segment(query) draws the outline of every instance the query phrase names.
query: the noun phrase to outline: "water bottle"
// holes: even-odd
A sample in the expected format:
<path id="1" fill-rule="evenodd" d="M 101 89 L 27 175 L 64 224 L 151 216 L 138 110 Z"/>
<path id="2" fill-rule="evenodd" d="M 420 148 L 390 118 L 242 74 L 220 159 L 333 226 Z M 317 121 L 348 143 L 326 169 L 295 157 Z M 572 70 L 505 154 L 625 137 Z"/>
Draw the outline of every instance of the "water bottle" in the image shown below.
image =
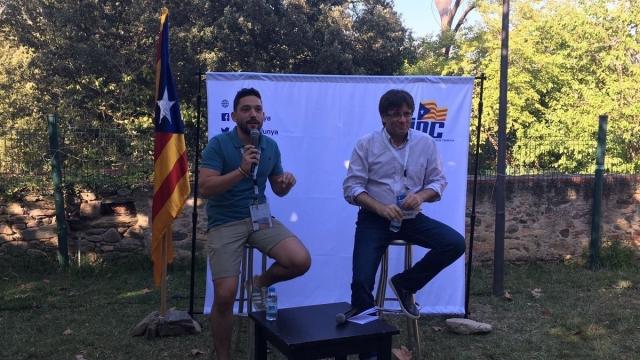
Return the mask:
<path id="1" fill-rule="evenodd" d="M 400 229 L 402 222 L 402 220 L 398 220 L 392 219 L 389 226 L 389 230 L 393 232 L 398 232 Z M 396 196 L 396 205 L 400 207 L 406 196 L 406 192 L 403 192 Z"/>
<path id="2" fill-rule="evenodd" d="M 277 313 L 278 309 L 277 300 L 277 295 L 276 290 L 274 286 L 270 286 L 267 291 L 266 304 L 266 320 L 273 321 L 277 319 Z"/>

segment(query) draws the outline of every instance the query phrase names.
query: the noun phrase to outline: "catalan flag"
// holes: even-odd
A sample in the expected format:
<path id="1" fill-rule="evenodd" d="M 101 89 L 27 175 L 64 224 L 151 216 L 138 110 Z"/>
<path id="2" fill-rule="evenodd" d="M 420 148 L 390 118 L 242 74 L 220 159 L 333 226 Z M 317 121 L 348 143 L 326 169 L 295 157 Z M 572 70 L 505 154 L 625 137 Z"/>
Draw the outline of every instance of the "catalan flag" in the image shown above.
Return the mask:
<path id="1" fill-rule="evenodd" d="M 166 240 L 165 233 L 171 230 L 172 223 L 182 209 L 184 204 L 190 193 L 186 147 L 184 137 L 184 124 L 182 120 L 175 87 L 169 64 L 169 39 L 168 10 L 163 7 L 160 18 L 161 26 L 157 45 L 156 68 L 156 101 L 154 121 L 155 127 L 154 162 L 154 191 L 152 211 L 152 258 L 154 265 L 154 281 L 158 287 L 161 282 L 162 270 L 165 265 L 173 261 L 174 254 L 171 240 L 166 245 L 167 251 L 165 259 L 162 255 L 162 250 Z"/>
<path id="2" fill-rule="evenodd" d="M 432 100 L 425 100 L 420 103 L 419 106 L 418 116 L 418 120 L 441 121 L 445 121 L 447 114 L 448 110 L 445 106 L 441 108 L 437 106 L 436 102 Z"/>

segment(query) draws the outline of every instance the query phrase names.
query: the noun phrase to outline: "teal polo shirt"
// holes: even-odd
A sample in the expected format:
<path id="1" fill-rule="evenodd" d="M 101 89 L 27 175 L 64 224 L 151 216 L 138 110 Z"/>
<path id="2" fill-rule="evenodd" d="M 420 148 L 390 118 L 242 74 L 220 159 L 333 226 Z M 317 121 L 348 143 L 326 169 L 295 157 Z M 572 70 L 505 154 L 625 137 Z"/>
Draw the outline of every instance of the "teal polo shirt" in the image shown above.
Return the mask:
<path id="1" fill-rule="evenodd" d="M 250 217 L 249 206 L 253 199 L 253 179 L 249 177 L 241 180 L 228 190 L 221 194 L 215 195 L 209 198 L 206 207 L 208 219 L 208 230 L 216 226 Z M 222 175 L 234 171 L 240 166 L 242 158 L 241 149 L 243 145 L 238 136 L 238 130 L 235 126 L 234 129 L 220 134 L 210 139 L 202 154 L 202 163 L 201 167 L 217 171 Z M 260 162 L 258 166 L 257 179 L 260 200 L 264 200 L 267 179 L 272 176 L 283 174 L 280 151 L 275 141 L 263 134 L 260 138 Z"/>

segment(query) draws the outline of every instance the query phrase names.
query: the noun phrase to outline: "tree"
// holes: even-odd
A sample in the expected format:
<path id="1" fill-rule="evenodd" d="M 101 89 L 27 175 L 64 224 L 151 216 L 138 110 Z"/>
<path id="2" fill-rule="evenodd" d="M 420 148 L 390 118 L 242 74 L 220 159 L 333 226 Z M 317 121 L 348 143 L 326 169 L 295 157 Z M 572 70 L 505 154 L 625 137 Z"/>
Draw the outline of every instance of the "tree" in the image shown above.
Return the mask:
<path id="1" fill-rule="evenodd" d="M 444 44 L 443 50 L 444 57 L 448 58 L 454 43 L 455 36 L 465 22 L 469 14 L 476 6 L 476 0 L 471 0 L 469 1 L 463 11 L 459 15 L 458 13 L 462 4 L 462 0 L 434 0 L 434 3 L 438 11 L 440 18 L 440 36 L 441 40 Z M 457 21 L 455 25 L 453 25 L 454 19 L 458 15 Z"/>

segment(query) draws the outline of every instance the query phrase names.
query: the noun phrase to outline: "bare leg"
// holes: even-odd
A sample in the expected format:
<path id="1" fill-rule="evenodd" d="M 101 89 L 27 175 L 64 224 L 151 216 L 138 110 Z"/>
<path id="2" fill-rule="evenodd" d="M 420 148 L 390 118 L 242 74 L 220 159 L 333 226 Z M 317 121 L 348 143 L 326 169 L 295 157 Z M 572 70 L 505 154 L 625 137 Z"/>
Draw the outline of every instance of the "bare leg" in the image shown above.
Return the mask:
<path id="1" fill-rule="evenodd" d="M 275 263 L 272 264 L 267 271 L 254 279 L 254 286 L 266 287 L 276 283 L 294 278 L 302 275 L 307 272 L 311 264 L 311 258 L 309 252 L 297 237 L 289 237 L 280 242 L 269 251 L 269 256 L 275 259 Z"/>
<path id="2" fill-rule="evenodd" d="M 233 306 L 238 285 L 238 277 L 235 276 L 216 279 L 214 289 L 214 303 L 210 318 L 211 324 L 213 343 L 218 360 L 230 360 L 230 348 L 233 325 Z"/>

